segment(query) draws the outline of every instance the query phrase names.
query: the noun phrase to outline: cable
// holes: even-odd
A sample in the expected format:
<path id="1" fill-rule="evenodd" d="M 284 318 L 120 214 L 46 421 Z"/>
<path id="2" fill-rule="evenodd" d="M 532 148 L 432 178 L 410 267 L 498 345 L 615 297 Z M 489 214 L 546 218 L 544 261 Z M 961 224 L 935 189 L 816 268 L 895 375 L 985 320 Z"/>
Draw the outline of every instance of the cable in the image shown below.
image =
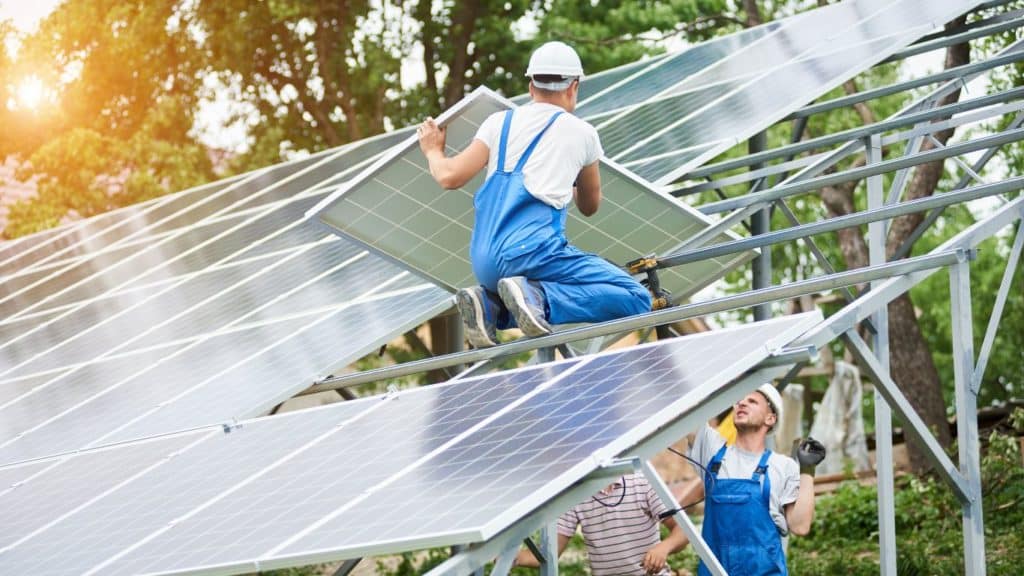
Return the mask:
<path id="1" fill-rule="evenodd" d="M 622 492 L 619 497 L 617 502 L 614 504 L 608 504 L 603 500 L 599 498 L 595 495 L 592 496 L 593 500 L 597 502 L 601 505 L 607 508 L 612 508 L 616 507 L 622 503 L 627 489 L 625 475 L 620 478 L 622 485 Z"/>
<path id="2" fill-rule="evenodd" d="M 687 455 L 669 446 L 667 450 L 683 458 L 704 472 L 704 478 L 710 478 L 710 482 L 712 489 L 716 480 L 702 464 L 691 458 Z M 675 513 L 684 511 L 703 502 L 706 498 L 706 494 L 707 490 L 705 488 L 705 497 L 691 504 L 667 511 L 659 515 L 659 519 L 663 520 L 674 515 Z"/>

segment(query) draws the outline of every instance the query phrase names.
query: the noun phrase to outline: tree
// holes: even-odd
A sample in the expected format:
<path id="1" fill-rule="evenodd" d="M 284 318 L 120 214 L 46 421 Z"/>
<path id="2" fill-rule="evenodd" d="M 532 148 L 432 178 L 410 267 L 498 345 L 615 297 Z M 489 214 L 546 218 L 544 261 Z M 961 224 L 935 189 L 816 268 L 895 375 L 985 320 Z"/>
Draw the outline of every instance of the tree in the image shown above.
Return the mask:
<path id="1" fill-rule="evenodd" d="M 19 120 L 0 152 L 18 156 L 24 163 L 17 173 L 20 179 L 38 178 L 38 196 L 13 206 L 5 236 L 11 237 L 53 226 L 69 215 L 85 217 L 210 180 L 213 174 L 210 160 L 191 133 L 199 83 L 192 55 L 190 33 L 183 25 L 178 1 L 154 0 L 139 3 L 127 0 L 70 0 L 59 6 L 21 46 L 16 63 L 21 75 L 30 70 L 58 95 L 59 104 L 37 114 L 17 114 Z"/>

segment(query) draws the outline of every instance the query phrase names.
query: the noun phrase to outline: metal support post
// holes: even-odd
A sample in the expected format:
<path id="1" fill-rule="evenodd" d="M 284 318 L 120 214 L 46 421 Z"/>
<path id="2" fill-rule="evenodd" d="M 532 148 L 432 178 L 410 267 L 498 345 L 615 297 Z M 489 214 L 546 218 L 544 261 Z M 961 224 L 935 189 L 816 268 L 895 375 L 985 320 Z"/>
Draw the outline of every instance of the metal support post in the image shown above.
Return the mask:
<path id="1" fill-rule="evenodd" d="M 520 548 L 518 544 L 513 542 L 505 551 L 501 553 L 495 562 L 490 574 L 492 576 L 507 576 L 513 566 Z"/>
<path id="2" fill-rule="evenodd" d="M 645 460 L 640 463 L 644 476 L 668 510 L 676 510 L 672 517 L 680 526 L 704 564 L 713 576 L 728 576 L 718 560 L 714 555 L 686 513 L 678 508 L 678 504 L 668 488 L 649 461 Z"/>
<path id="3" fill-rule="evenodd" d="M 536 350 L 532 363 L 538 363 L 536 364 L 551 362 L 555 361 L 555 347 L 544 347 Z"/>
<path id="4" fill-rule="evenodd" d="M 771 251 L 770 247 L 764 247 L 752 262 L 752 289 L 768 288 L 772 283 Z M 769 233 L 771 229 L 771 205 L 769 204 L 751 216 L 751 235 L 757 235 Z M 766 148 L 767 141 L 766 132 L 762 131 L 748 140 L 748 153 L 755 154 L 761 152 Z M 753 308 L 754 321 L 768 320 L 771 316 L 771 303 L 762 303 Z M 751 192 L 756 192 L 764 180 L 757 180 L 751 187 Z M 760 163 L 750 166 L 750 170 L 758 170 L 764 167 Z"/>
<path id="5" fill-rule="evenodd" d="M 547 524 L 541 529 L 540 536 L 540 545 L 543 555 L 543 559 L 540 563 L 540 568 L 539 572 L 540 576 L 558 576 L 558 543 L 557 520 Z"/>
<path id="6" fill-rule="evenodd" d="M 957 427 L 960 468 L 975 499 L 963 506 L 963 530 L 965 575 L 970 576 L 984 576 L 986 572 L 985 559 L 984 532 L 980 472 L 980 448 L 977 419 L 977 395 L 971 388 L 974 366 L 973 338 L 969 262 L 964 262 L 950 267 L 950 285 L 954 367 L 956 398 Z"/>
<path id="7" fill-rule="evenodd" d="M 345 560 L 338 569 L 332 576 L 346 576 L 351 573 L 360 562 L 362 558 L 358 558 L 354 559 Z"/>
<path id="8" fill-rule="evenodd" d="M 842 336 L 848 347 L 857 359 L 864 374 L 874 381 L 876 391 L 884 397 L 888 406 L 894 410 L 903 423 L 906 434 L 916 438 L 925 448 L 925 454 L 929 459 L 935 470 L 951 488 L 961 503 L 967 503 L 973 498 L 966 480 L 957 467 L 945 452 L 934 436 L 892 379 L 883 369 L 867 345 L 855 330 L 850 330 Z"/>
<path id="9" fill-rule="evenodd" d="M 1024 218 L 1018 227 L 1016 236 L 1004 273 L 996 300 L 992 311 L 983 342 L 972 377 L 971 390 L 974 394 L 978 393 L 983 379 L 989 356 L 1009 292 L 1013 279 L 1024 245 Z"/>
<path id="10" fill-rule="evenodd" d="M 876 473 L 878 486 L 878 503 L 880 566 L 882 576 L 896 576 L 896 554 L 894 484 L 894 473 L 891 410 L 883 395 L 876 388 L 875 398 Z M 871 316 L 876 331 L 873 335 L 874 352 L 884 376 L 889 374 L 888 308 L 882 307 Z M 873 266 L 884 264 L 886 260 L 886 226 L 884 221 L 876 221 L 868 225 L 869 264 Z M 867 178 L 868 209 L 882 208 L 884 201 L 883 178 L 879 175 Z M 882 162 L 881 137 L 875 133 L 865 142 L 867 166 Z M 873 289 L 877 283 L 872 283 Z"/>

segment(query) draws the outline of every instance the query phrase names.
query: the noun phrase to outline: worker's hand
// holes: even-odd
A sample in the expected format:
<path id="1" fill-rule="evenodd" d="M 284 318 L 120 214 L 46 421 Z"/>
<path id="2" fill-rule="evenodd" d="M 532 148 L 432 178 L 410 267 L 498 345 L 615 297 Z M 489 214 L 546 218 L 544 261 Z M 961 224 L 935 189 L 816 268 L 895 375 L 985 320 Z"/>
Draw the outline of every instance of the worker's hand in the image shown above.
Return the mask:
<path id="1" fill-rule="evenodd" d="M 815 467 L 825 459 L 826 455 L 826 449 L 820 442 L 809 437 L 801 442 L 799 439 L 793 441 L 793 446 L 792 457 L 799 463 L 801 474 L 807 474 L 813 476 Z"/>
<path id="2" fill-rule="evenodd" d="M 641 565 L 647 574 L 655 574 L 659 572 L 665 567 L 669 550 L 667 546 L 664 546 L 664 541 L 648 550 L 644 557 L 643 561 Z"/>
<path id="3" fill-rule="evenodd" d="M 443 153 L 446 140 L 446 135 L 445 130 L 439 127 L 432 118 L 428 117 L 417 129 L 417 133 L 421 149 L 425 155 L 434 152 L 439 152 Z"/>

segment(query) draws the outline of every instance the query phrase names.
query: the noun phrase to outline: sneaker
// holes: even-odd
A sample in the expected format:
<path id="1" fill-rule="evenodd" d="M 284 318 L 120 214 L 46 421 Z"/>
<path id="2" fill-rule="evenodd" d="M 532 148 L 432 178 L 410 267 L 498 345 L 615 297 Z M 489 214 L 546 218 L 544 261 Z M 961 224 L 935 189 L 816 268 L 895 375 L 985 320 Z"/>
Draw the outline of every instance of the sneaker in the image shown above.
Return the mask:
<path id="1" fill-rule="evenodd" d="M 546 335 L 551 333 L 551 327 L 547 320 L 545 310 L 545 295 L 538 283 L 530 281 L 522 276 L 499 279 L 498 286 L 498 292 L 501 299 L 514 317 L 518 326 L 526 336 L 531 337 Z"/>
<path id="2" fill-rule="evenodd" d="M 497 308 L 500 304 L 494 301 L 492 295 L 488 295 L 483 287 L 478 286 L 470 288 L 460 289 L 456 295 L 456 303 L 463 322 L 464 334 L 471 345 L 475 348 L 483 348 L 497 345 L 496 326 Z"/>

